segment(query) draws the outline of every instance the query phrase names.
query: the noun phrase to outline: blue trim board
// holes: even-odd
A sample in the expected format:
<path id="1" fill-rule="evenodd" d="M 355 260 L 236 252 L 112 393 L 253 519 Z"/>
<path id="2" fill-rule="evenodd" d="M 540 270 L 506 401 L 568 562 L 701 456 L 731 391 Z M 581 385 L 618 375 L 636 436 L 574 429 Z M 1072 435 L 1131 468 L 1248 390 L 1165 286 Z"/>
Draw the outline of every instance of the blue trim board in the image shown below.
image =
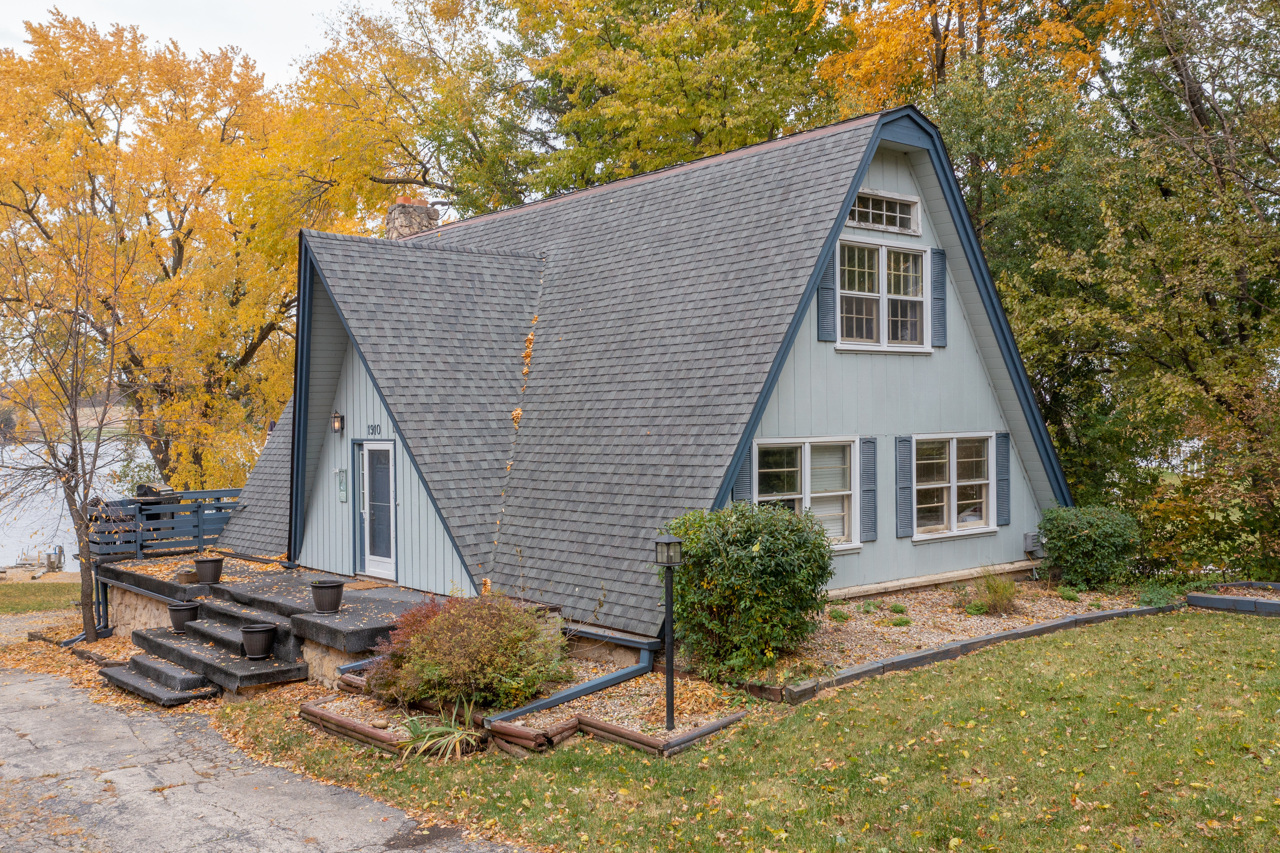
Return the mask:
<path id="1" fill-rule="evenodd" d="M 1004 361 L 1055 497 L 1065 507 L 1073 504 L 1066 478 L 1031 389 L 1030 382 L 992 278 L 973 228 L 940 133 L 914 106 L 909 105 L 883 113 L 873 131 L 836 220 L 822 248 L 791 323 L 785 335 L 713 504 L 713 509 L 726 506 L 738 469 L 747 461 L 753 438 L 817 290 L 824 266 L 836 250 L 846 217 L 871 161 L 882 140 L 901 142 L 928 151 Z"/>
<path id="2" fill-rule="evenodd" d="M 299 235 L 298 304 L 298 321 L 295 351 L 294 412 L 291 425 L 291 445 L 289 525 L 287 541 L 287 562 L 295 562 L 299 552 L 304 521 L 302 516 L 305 491 L 306 436 L 309 412 L 309 396 L 312 282 L 313 259 L 301 231 Z"/>
<path id="3" fill-rule="evenodd" d="M 392 407 L 388 403 L 360 347 L 338 302 L 334 297 L 320 266 L 313 263 L 314 277 L 319 280 L 330 300 L 340 320 L 352 346 L 358 356 L 378 395 L 380 401 L 391 419 L 397 440 L 401 442 L 433 509 L 438 516 L 452 546 L 472 585 L 472 591 L 477 592 L 479 587 L 466 560 L 462 554 L 445 516 L 441 513 L 437 502 L 413 452 L 409 448 Z M 306 233 L 300 233 L 300 239 L 306 244 Z M 400 573 L 397 559 L 397 575 Z M 299 332 L 301 340 L 301 322 Z"/>

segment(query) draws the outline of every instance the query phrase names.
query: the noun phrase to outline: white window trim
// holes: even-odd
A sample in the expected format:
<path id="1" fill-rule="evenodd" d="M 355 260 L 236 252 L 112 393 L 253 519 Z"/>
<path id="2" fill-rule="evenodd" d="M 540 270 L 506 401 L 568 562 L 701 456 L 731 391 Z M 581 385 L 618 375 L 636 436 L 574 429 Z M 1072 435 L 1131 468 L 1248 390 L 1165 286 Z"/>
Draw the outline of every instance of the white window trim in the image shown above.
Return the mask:
<path id="1" fill-rule="evenodd" d="M 831 551 L 836 554 L 860 551 L 862 547 L 860 537 L 860 438 L 855 436 L 756 439 L 752 442 L 752 503 L 759 505 L 758 480 L 759 447 L 778 446 L 802 446 L 801 483 L 802 509 L 809 509 L 811 496 L 810 475 L 810 445 L 848 444 L 850 448 L 850 543 L 831 543 Z"/>
<path id="2" fill-rule="evenodd" d="M 884 352 L 926 355 L 932 353 L 932 267 L 933 251 L 928 247 L 914 244 L 889 241 L 872 241 L 861 239 L 841 239 L 837 247 L 835 288 L 836 292 L 836 350 L 847 352 Z M 845 341 L 841 340 L 842 322 L 841 297 L 844 292 L 841 288 L 841 247 L 847 245 L 879 249 L 879 298 L 880 342 L 875 344 Z M 887 254 L 889 250 L 907 251 L 922 256 L 922 344 L 892 344 L 888 342 L 888 299 L 887 285 L 888 279 Z"/>
<path id="3" fill-rule="evenodd" d="M 846 227 L 896 234 L 922 237 L 922 227 L 921 215 L 922 207 L 920 197 L 895 193 L 887 191 L 865 189 L 858 191 L 855 195 L 855 207 L 856 205 L 856 196 L 861 195 L 900 202 L 907 202 L 913 205 L 912 215 L 913 229 L 902 229 L 897 227 L 858 222 L 852 218 L 852 208 L 846 220 Z"/>
<path id="4" fill-rule="evenodd" d="M 912 542 L 916 544 L 977 536 L 992 535 L 998 532 L 995 516 L 996 497 L 995 493 L 996 479 L 993 475 L 995 431 L 918 434 L 912 435 L 911 473 L 912 504 Z M 916 488 L 916 442 L 932 440 L 953 440 L 948 459 L 949 469 L 949 523 L 953 529 L 943 532 L 924 534 L 917 533 L 916 509 L 917 505 Z M 957 505 L 957 463 L 954 439 L 985 438 L 988 442 L 988 526 L 955 530 Z"/>

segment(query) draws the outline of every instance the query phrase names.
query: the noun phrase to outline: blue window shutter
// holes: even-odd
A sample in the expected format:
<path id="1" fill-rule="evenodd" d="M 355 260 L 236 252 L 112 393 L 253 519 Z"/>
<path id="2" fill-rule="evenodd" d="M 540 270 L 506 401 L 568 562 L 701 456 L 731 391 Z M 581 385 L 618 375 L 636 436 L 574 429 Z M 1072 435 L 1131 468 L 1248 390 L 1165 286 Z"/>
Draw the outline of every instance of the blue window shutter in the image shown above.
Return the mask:
<path id="1" fill-rule="evenodd" d="M 899 539 L 913 536 L 913 488 L 912 481 L 913 453 L 912 438 L 908 436 L 898 436 L 896 440 L 896 534 Z"/>
<path id="2" fill-rule="evenodd" d="M 945 347 L 947 342 L 946 279 L 946 258 L 944 250 L 935 248 L 931 252 L 931 271 L 932 283 L 931 306 L 931 343 L 933 347 Z"/>
<path id="3" fill-rule="evenodd" d="M 750 502 L 753 498 L 753 488 L 752 475 L 753 461 L 751 457 L 747 456 L 742 461 L 732 489 L 732 500 L 737 501 L 743 501 Z"/>
<path id="4" fill-rule="evenodd" d="M 1010 433 L 997 433 L 995 437 L 996 451 L 996 525 L 1007 525 L 1011 524 L 1010 499 Z"/>
<path id="5" fill-rule="evenodd" d="M 817 302 L 818 312 L 818 323 L 817 340 L 822 341 L 828 341 L 833 342 L 837 340 L 836 273 L 835 269 L 836 259 L 834 252 L 822 272 L 818 288 Z"/>
<path id="6" fill-rule="evenodd" d="M 860 443 L 860 542 L 870 542 L 877 540 L 876 467 L 876 438 L 861 438 Z"/>

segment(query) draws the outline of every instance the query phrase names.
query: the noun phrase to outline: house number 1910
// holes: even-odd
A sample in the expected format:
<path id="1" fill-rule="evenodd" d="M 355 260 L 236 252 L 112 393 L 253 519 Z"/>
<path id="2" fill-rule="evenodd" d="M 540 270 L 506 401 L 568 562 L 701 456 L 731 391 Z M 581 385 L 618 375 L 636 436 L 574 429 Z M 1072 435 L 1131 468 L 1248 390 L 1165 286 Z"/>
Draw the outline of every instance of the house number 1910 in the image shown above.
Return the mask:
<path id="1" fill-rule="evenodd" d="M 379 436 L 381 433 L 381 424 L 369 424 L 367 427 L 367 435 L 372 436 Z"/>

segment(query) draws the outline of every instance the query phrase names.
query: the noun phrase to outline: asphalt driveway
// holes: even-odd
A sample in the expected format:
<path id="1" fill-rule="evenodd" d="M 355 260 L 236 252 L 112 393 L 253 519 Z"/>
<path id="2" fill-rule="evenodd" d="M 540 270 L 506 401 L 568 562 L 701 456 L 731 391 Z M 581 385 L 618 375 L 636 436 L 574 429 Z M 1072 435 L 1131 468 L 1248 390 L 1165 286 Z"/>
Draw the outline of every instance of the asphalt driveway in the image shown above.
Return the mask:
<path id="1" fill-rule="evenodd" d="M 324 785 L 291 772 L 257 763 L 219 737 L 202 715 L 133 713 L 95 704 L 61 678 L 0 669 L 0 852 L 89 851 L 96 853 L 156 853 L 194 850 L 329 853 L 352 851 L 418 850 L 439 853 L 514 853 L 514 848 L 464 840 L 456 828 L 422 827 L 400 811 L 347 789 Z"/>

